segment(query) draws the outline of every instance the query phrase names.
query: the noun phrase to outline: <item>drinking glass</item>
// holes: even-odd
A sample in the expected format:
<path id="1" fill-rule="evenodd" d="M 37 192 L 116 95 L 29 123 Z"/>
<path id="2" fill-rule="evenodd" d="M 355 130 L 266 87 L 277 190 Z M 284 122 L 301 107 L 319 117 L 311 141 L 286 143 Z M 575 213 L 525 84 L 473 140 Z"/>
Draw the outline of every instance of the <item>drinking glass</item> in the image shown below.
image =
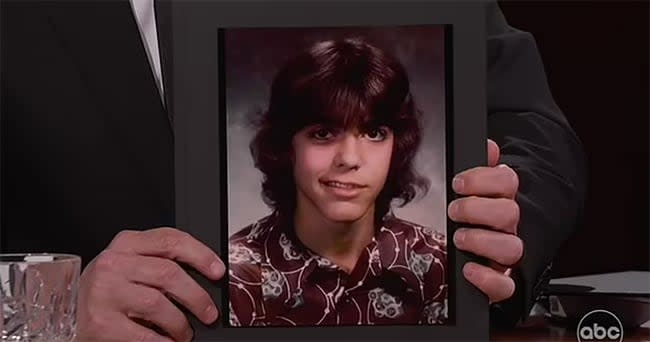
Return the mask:
<path id="1" fill-rule="evenodd" d="M 0 254 L 0 307 L 2 311 L 2 318 L 0 322 L 0 341 L 25 342 L 69 342 L 75 340 L 77 296 L 81 265 L 81 258 L 75 255 L 59 254 Z"/>

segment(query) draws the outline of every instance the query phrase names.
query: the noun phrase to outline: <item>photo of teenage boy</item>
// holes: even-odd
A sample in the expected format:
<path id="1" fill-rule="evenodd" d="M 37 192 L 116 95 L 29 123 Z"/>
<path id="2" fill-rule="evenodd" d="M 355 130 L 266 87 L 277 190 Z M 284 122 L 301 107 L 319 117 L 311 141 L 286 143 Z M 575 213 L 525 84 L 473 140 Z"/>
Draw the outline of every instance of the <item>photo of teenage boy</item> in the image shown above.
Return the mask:
<path id="1" fill-rule="evenodd" d="M 250 146 L 255 165 L 263 173 L 262 194 L 273 212 L 232 235 L 229 249 L 230 323 L 235 326 L 266 325 L 304 325 L 443 324 L 446 317 L 446 241 L 444 235 L 427 226 L 426 222 L 414 223 L 395 216 L 391 208 L 408 204 L 420 193 L 427 193 L 429 182 L 414 171 L 414 158 L 421 142 L 421 116 L 412 97 L 408 75 L 399 61 L 383 51 L 359 39 L 343 39 L 318 42 L 288 61 L 273 78 L 268 108 L 261 117 L 256 134 Z"/>

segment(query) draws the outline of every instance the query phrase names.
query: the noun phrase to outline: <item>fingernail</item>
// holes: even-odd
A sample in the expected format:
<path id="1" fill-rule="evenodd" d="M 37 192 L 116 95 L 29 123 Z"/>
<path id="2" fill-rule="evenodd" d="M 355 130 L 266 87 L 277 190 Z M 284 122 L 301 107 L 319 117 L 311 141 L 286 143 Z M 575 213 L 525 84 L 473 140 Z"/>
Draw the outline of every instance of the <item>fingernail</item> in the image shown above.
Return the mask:
<path id="1" fill-rule="evenodd" d="M 462 246 L 463 243 L 465 239 L 466 233 L 462 230 L 458 229 L 454 234 L 453 239 L 456 246 Z"/>
<path id="2" fill-rule="evenodd" d="M 223 273 L 224 268 L 223 264 L 219 261 L 214 261 L 210 266 L 210 270 L 214 276 L 215 277 L 220 277 Z"/>
<path id="3" fill-rule="evenodd" d="M 456 201 L 452 201 L 450 205 L 449 206 L 449 217 L 453 219 L 457 217 L 458 209 L 458 205 Z"/>
<path id="4" fill-rule="evenodd" d="M 455 192 L 461 192 L 463 188 L 464 184 L 464 180 L 459 176 L 455 176 L 452 181 L 452 188 L 453 188 Z"/>
<path id="5" fill-rule="evenodd" d="M 215 306 L 211 304 L 207 306 L 205 310 L 205 316 L 209 323 L 213 322 L 217 319 L 218 313 L 218 312 Z"/>
<path id="6" fill-rule="evenodd" d="M 468 279 L 471 279 L 473 276 L 475 272 L 475 267 L 471 264 L 466 264 L 463 268 L 463 272 L 464 276 Z"/>

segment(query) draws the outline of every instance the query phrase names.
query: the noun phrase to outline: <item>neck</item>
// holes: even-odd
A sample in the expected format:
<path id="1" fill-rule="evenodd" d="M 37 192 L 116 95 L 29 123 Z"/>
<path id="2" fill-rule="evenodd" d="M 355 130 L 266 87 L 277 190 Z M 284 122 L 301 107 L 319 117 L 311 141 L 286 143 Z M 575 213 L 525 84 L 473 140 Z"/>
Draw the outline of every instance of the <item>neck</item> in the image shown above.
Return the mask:
<path id="1" fill-rule="evenodd" d="M 374 207 L 357 220 L 341 222 L 327 219 L 313 208 L 308 208 L 298 205 L 294 217 L 294 228 L 297 236 L 303 244 L 313 251 L 331 261 L 347 272 L 351 272 L 363 250 L 371 241 L 374 234 Z"/>

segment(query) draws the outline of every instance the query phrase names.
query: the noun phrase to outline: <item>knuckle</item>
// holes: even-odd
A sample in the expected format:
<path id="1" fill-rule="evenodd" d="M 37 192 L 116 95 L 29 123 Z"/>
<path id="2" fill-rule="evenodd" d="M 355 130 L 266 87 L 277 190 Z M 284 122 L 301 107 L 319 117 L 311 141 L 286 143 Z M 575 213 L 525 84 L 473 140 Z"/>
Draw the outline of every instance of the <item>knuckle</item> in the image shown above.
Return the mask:
<path id="1" fill-rule="evenodd" d="M 520 208 L 516 201 L 512 200 L 509 201 L 509 202 L 512 208 L 511 209 L 511 219 L 510 226 L 514 228 L 516 232 L 516 229 L 520 219 Z"/>
<path id="2" fill-rule="evenodd" d="M 156 234 L 173 234 L 177 232 L 177 229 L 175 229 L 171 227 L 163 226 L 165 227 L 159 227 L 151 230 L 151 232 L 155 233 Z"/>
<path id="3" fill-rule="evenodd" d="M 185 239 L 190 236 L 190 234 L 184 231 L 180 230 L 176 228 L 168 227 L 162 227 L 154 230 L 156 233 L 162 236 L 167 236 L 176 238 L 177 240 L 181 240 Z"/>
<path id="4" fill-rule="evenodd" d="M 106 288 L 104 282 L 94 279 L 89 281 L 86 285 L 85 291 L 84 302 L 89 306 L 91 306 L 91 303 L 102 297 L 106 292 Z"/>
<path id="5" fill-rule="evenodd" d="M 123 230 L 119 232 L 118 232 L 111 242 L 110 246 L 114 247 L 116 246 L 120 246 L 133 239 L 133 236 L 137 234 L 137 232 L 133 230 Z"/>
<path id="6" fill-rule="evenodd" d="M 506 181 L 510 186 L 510 189 L 513 194 L 517 192 L 519 185 L 519 181 L 517 172 L 515 170 L 508 166 L 507 165 L 504 169 L 505 173 Z"/>
<path id="7" fill-rule="evenodd" d="M 99 336 L 104 336 L 115 329 L 115 321 L 107 311 L 103 310 L 96 310 L 96 308 L 86 308 L 78 311 L 77 324 L 77 336 L 80 338 L 79 341 L 96 341 Z"/>
<path id="8" fill-rule="evenodd" d="M 193 239 L 192 235 L 189 233 L 184 231 L 178 230 L 174 230 L 176 235 L 178 236 L 180 240 L 188 240 Z"/>
<path id="9" fill-rule="evenodd" d="M 502 207 L 505 209 L 504 211 L 506 214 L 502 216 L 503 218 L 503 228 L 508 230 L 509 232 L 514 233 L 518 224 L 519 220 L 519 207 L 517 203 L 513 200 L 507 199 L 501 199 L 502 203 Z"/>
<path id="10" fill-rule="evenodd" d="M 152 331 L 148 329 L 143 329 L 142 331 L 138 333 L 134 340 L 134 341 L 139 342 L 149 342 L 160 341 L 160 338 L 157 334 Z"/>
<path id="11" fill-rule="evenodd" d="M 152 290 L 145 293 L 140 297 L 140 306 L 141 312 L 146 313 L 154 312 L 161 306 L 165 299 L 163 294 L 161 292 L 152 289 Z"/>
<path id="12" fill-rule="evenodd" d="M 166 251 L 177 251 L 178 247 L 184 244 L 189 240 L 191 236 L 186 232 L 181 231 L 177 229 L 165 227 L 160 229 L 158 241 L 161 248 Z"/>
<path id="13" fill-rule="evenodd" d="M 517 189 L 519 184 L 518 174 L 513 168 L 509 167 L 507 167 L 508 173 L 514 188 Z"/>
<path id="14" fill-rule="evenodd" d="M 179 237 L 175 234 L 165 233 L 160 236 L 159 240 L 159 244 L 162 249 L 166 251 L 173 251 L 177 249 L 181 241 Z"/>
<path id="15" fill-rule="evenodd" d="M 514 200 L 513 201 L 512 199 L 511 204 L 513 207 L 513 211 L 517 220 L 518 222 L 520 218 L 520 207 L 518 203 Z"/>
<path id="16" fill-rule="evenodd" d="M 498 168 L 501 172 L 504 175 L 510 179 L 515 173 L 511 166 L 510 166 L 506 164 L 501 164 L 497 166 L 499 167 Z"/>
<path id="17" fill-rule="evenodd" d="M 102 272 L 111 273 L 118 268 L 118 265 L 120 256 L 116 253 L 110 250 L 103 250 L 100 254 L 95 261 L 95 267 L 97 271 Z"/>
<path id="18" fill-rule="evenodd" d="M 93 312 L 89 312 L 81 321 L 79 325 L 79 332 L 81 336 L 90 335 L 97 335 L 102 332 L 107 330 L 109 324 L 108 321 L 101 316 Z"/>
<path id="19" fill-rule="evenodd" d="M 499 257 L 495 258 L 497 262 L 503 265 L 508 266 L 512 266 L 516 264 L 520 260 L 523 255 L 523 244 L 521 240 L 517 237 L 511 235 L 511 239 L 507 242 L 503 252 Z"/>
<path id="20" fill-rule="evenodd" d="M 170 261 L 163 264 L 157 271 L 157 281 L 161 284 L 167 284 L 175 279 L 179 277 L 180 271 L 180 267 L 175 263 Z"/>

